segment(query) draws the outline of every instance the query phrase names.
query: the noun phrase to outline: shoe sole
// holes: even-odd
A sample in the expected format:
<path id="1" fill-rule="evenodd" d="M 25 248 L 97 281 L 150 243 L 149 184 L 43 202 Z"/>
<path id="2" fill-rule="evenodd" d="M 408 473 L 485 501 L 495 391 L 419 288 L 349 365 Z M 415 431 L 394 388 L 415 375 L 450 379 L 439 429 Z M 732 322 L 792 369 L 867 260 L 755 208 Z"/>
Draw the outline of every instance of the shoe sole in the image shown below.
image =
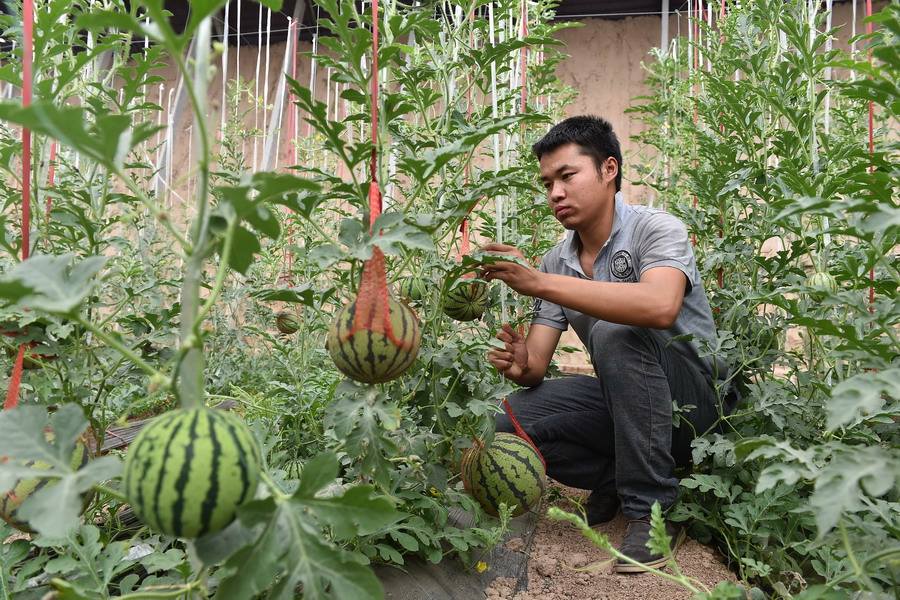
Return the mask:
<path id="1" fill-rule="evenodd" d="M 661 557 L 649 562 L 637 564 L 625 563 L 616 563 L 613 568 L 614 573 L 630 574 L 647 572 L 649 568 L 656 569 L 667 565 L 667 557 Z M 675 554 L 683 541 L 685 536 L 685 531 L 682 529 L 673 536 L 673 545 L 672 554 Z"/>
<path id="2" fill-rule="evenodd" d="M 649 562 L 636 565 L 629 563 L 617 563 L 614 567 L 614 572 L 618 573 L 629 574 L 647 572 L 649 568 L 656 569 L 665 565 L 667 561 L 666 557 L 661 557 Z"/>

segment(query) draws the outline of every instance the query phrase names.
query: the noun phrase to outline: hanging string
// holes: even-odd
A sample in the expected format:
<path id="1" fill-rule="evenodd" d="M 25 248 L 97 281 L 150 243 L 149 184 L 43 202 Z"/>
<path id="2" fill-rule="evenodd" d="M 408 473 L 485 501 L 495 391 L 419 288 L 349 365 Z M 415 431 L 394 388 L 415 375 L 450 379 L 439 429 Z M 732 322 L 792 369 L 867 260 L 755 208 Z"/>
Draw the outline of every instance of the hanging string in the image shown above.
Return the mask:
<path id="1" fill-rule="evenodd" d="M 868 123 L 868 133 L 869 151 L 870 157 L 874 157 L 874 100 L 869 100 Z M 870 269 L 869 278 L 870 276 L 869 298 L 869 312 L 874 314 L 875 292 L 874 284 L 875 278 L 875 270 L 874 267 Z M 872 0 L 866 0 L 866 18 L 867 16 L 866 31 L 867 35 L 871 36 L 873 32 L 873 25 L 871 20 L 872 14 Z M 872 61 L 872 50 L 870 46 L 868 50 L 868 61 L 871 67 Z M 873 173 L 875 169 L 873 161 L 869 168 L 869 172 Z"/>
<path id="2" fill-rule="evenodd" d="M 371 73 L 371 130 L 372 144 L 370 170 L 369 207 L 369 223 L 371 232 L 375 222 L 382 212 L 382 200 L 378 182 L 377 161 L 378 127 L 378 115 L 379 91 L 378 76 L 379 70 L 378 63 L 379 41 L 378 18 L 378 0 L 372 0 L 372 27 L 373 51 Z"/>
<path id="3" fill-rule="evenodd" d="M 353 323 L 347 335 L 348 339 L 361 330 L 381 333 L 399 348 L 409 349 L 413 343 L 413 339 L 403 340 L 396 337 L 390 317 L 390 304 L 386 277 L 385 258 L 381 249 L 376 245 L 373 249 L 371 258 L 365 262 L 355 305 Z M 371 68 L 371 108 L 372 150 L 370 168 L 369 209 L 369 225 L 371 234 L 375 222 L 381 213 L 381 195 L 378 187 L 377 166 L 379 89 L 378 82 L 378 0 L 372 0 L 373 54 Z"/>
<path id="4" fill-rule="evenodd" d="M 526 433 L 513 413 L 512 408 L 507 398 L 504 397 L 503 404 L 504 409 L 512 424 L 515 431 L 516 435 L 525 441 L 534 449 L 537 454 L 539 459 L 544 467 L 545 471 L 547 466 L 546 461 L 538 447 L 533 441 L 530 436 Z"/>
<path id="5" fill-rule="evenodd" d="M 52 188 L 55 184 L 55 168 L 57 149 L 57 142 L 54 140 L 50 142 L 50 146 L 48 164 L 48 187 Z M 48 194 L 45 204 L 45 218 L 49 220 L 52 207 L 52 197 Z"/>
<path id="6" fill-rule="evenodd" d="M 22 128 L 23 160 L 22 158 L 22 261 L 28 260 L 30 252 L 30 206 L 32 166 L 31 161 L 31 131 L 27 128 Z M 34 8 L 33 0 L 23 0 L 23 42 L 22 54 L 23 74 L 22 103 L 24 107 L 30 106 L 32 98 L 32 77 Z M 16 356 L 4 405 L 4 409 L 16 408 L 19 401 L 19 392 L 24 364 L 25 344 L 20 344 Z"/>

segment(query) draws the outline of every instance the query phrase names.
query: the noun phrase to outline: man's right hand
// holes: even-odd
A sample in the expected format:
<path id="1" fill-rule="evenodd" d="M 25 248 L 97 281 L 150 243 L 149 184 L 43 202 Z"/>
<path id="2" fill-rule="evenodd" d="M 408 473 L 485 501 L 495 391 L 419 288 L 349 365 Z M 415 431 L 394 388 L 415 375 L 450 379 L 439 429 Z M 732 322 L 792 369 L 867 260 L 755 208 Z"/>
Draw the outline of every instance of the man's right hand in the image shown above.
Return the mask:
<path id="1" fill-rule="evenodd" d="M 528 363 L 529 353 L 525 341 L 524 335 L 514 330 L 510 325 L 505 323 L 496 337 L 505 344 L 505 349 L 495 349 L 490 351 L 487 356 L 489 362 L 511 381 L 518 382 L 528 371 Z"/>

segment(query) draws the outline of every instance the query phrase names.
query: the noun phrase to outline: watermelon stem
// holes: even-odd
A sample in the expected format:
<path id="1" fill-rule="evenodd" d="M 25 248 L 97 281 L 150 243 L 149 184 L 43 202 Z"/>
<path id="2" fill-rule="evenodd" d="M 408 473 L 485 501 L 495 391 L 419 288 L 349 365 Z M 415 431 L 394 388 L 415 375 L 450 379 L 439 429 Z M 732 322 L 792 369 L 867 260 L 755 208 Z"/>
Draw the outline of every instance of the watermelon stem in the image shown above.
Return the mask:
<path id="1" fill-rule="evenodd" d="M 134 352 L 119 341 L 80 315 L 74 315 L 73 319 L 97 337 L 106 344 L 114 349 L 124 356 L 138 367 L 150 375 L 153 376 L 165 377 L 165 375 L 153 367 Z"/>
<path id="2" fill-rule="evenodd" d="M 131 593 L 115 597 L 115 600 L 162 600 L 170 598 L 177 598 L 189 593 L 196 588 L 205 587 L 204 581 L 198 579 L 187 584 L 175 585 L 162 585 L 156 587 L 171 588 L 171 591 L 152 591 L 144 589 Z"/>
<path id="3" fill-rule="evenodd" d="M 183 345 L 194 336 L 198 338 L 198 325 L 200 290 L 204 273 L 204 260 L 208 250 L 209 232 L 208 196 L 210 149 L 206 119 L 207 97 L 207 83 L 209 75 L 209 52 L 211 36 L 211 18 L 206 16 L 199 25 L 194 42 L 194 72 L 192 78 L 182 55 L 178 52 L 171 53 L 186 83 L 186 88 L 194 115 L 195 130 L 200 150 L 197 159 L 198 184 L 196 194 L 196 213 L 193 220 L 191 235 L 192 245 L 188 251 L 181 293 L 181 314 L 180 337 Z M 204 381 L 205 359 L 202 348 L 191 344 L 187 350 L 175 375 L 181 407 L 193 408 L 204 405 Z M 227 263 L 223 261 L 219 264 L 219 271 L 227 270 Z"/>

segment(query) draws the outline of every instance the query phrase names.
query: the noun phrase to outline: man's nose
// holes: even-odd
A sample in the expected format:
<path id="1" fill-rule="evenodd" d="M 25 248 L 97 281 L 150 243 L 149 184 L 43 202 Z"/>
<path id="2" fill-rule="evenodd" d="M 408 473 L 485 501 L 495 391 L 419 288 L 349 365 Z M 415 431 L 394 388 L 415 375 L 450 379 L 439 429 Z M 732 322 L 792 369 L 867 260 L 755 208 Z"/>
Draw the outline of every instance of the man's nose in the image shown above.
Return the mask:
<path id="1" fill-rule="evenodd" d="M 552 182 L 548 190 L 548 197 L 550 200 L 552 202 L 561 200 L 564 196 L 564 190 L 561 182 Z"/>

